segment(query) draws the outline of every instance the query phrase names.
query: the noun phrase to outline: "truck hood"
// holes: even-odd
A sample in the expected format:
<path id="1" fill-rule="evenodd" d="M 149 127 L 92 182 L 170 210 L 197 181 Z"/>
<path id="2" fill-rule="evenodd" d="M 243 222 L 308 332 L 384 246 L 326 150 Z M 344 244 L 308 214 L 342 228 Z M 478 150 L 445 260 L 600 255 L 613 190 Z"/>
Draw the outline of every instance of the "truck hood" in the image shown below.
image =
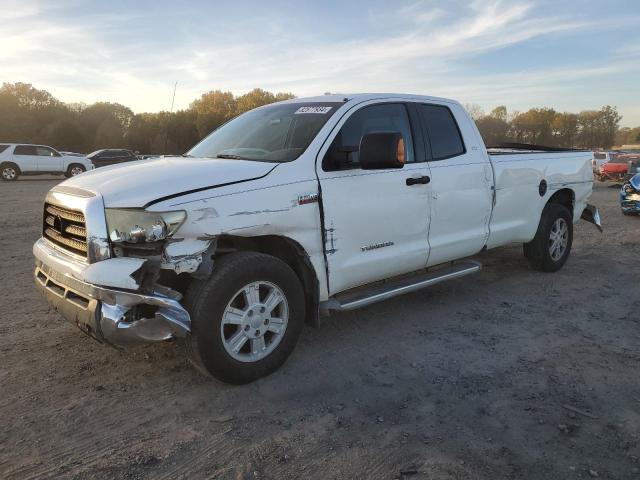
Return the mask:
<path id="1" fill-rule="evenodd" d="M 88 190 L 102 195 L 106 207 L 131 208 L 140 208 L 159 199 L 197 191 L 212 189 L 222 186 L 264 177 L 276 168 L 277 164 L 253 161 L 203 158 L 177 157 L 164 157 L 160 158 L 130 162 L 96 169 L 72 178 L 59 185 L 63 187 L 73 187 Z"/>

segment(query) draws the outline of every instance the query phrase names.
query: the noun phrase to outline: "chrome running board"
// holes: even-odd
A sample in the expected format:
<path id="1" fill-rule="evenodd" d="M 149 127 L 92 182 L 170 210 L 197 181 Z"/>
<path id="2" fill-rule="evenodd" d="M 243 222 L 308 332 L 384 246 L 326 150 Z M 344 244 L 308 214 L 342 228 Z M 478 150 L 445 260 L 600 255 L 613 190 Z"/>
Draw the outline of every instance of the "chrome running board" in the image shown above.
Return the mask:
<path id="1" fill-rule="evenodd" d="M 443 268 L 418 275 L 406 276 L 383 283 L 377 283 L 370 287 L 360 287 L 355 291 L 339 294 L 320 304 L 321 312 L 326 313 L 331 310 L 340 311 L 348 311 L 363 307 L 401 295 L 422 289 L 444 281 L 454 279 L 478 272 L 482 267 L 480 263 L 472 260 L 462 261 Z"/>

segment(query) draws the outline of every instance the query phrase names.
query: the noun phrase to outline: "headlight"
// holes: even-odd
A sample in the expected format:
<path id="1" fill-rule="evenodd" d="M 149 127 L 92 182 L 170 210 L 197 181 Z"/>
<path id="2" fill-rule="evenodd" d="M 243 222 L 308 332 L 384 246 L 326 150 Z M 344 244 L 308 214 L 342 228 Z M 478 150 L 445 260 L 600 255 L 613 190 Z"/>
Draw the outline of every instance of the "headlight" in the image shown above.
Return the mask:
<path id="1" fill-rule="evenodd" d="M 186 211 L 154 212 L 150 212 L 142 210 L 130 209 L 105 209 L 108 230 L 111 241 L 118 243 L 125 242 L 133 243 L 148 242 L 153 242 L 161 240 L 171 236 L 180 226 L 184 221 L 186 217 Z"/>
<path id="2" fill-rule="evenodd" d="M 635 189 L 629 184 L 625 184 L 624 186 L 623 184 L 622 190 L 626 193 L 630 194 L 635 192 Z"/>

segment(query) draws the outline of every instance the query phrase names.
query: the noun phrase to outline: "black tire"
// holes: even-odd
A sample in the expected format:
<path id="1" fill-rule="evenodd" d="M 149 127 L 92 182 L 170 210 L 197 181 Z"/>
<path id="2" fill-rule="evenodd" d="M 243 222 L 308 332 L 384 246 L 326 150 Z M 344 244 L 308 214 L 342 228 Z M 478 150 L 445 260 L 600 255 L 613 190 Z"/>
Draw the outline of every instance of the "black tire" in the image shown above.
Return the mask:
<path id="1" fill-rule="evenodd" d="M 78 169 L 82 171 L 81 173 L 85 172 L 87 170 L 86 169 L 83 165 L 79 164 L 70 164 L 67 170 L 64 175 L 66 176 L 64 177 L 70 178 L 74 176 L 80 174 L 78 173 L 73 174 L 75 173 L 73 172 Z"/>
<path id="2" fill-rule="evenodd" d="M 13 181 L 17 180 L 21 173 L 19 167 L 15 163 L 11 162 L 5 162 L 0 165 L 0 177 L 4 181 Z"/>
<path id="3" fill-rule="evenodd" d="M 570 212 L 565 206 L 559 204 L 551 203 L 545 206 L 542 213 L 541 218 L 535 237 L 531 242 L 524 244 L 524 255 L 528 260 L 531 267 L 536 270 L 546 272 L 556 272 L 564 265 L 570 253 L 572 244 L 573 234 L 573 227 L 572 216 Z M 553 258 L 550 248 L 552 229 L 558 220 L 560 226 L 563 220 L 567 228 L 567 234 L 566 245 L 560 257 Z"/>
<path id="4" fill-rule="evenodd" d="M 255 252 L 236 252 L 224 256 L 217 260 L 212 276 L 207 281 L 195 280 L 189 285 L 184 298 L 184 304 L 191 316 L 191 334 L 181 341 L 192 364 L 203 373 L 230 384 L 245 384 L 272 373 L 282 365 L 293 351 L 303 327 L 305 307 L 304 291 L 298 278 L 292 269 L 285 263 L 275 257 Z M 222 318 L 227 305 L 244 286 L 260 281 L 275 284 L 284 293 L 288 307 L 288 322 L 280 341 L 272 352 L 260 360 L 248 362 L 235 359 L 225 349 L 222 330 Z"/>

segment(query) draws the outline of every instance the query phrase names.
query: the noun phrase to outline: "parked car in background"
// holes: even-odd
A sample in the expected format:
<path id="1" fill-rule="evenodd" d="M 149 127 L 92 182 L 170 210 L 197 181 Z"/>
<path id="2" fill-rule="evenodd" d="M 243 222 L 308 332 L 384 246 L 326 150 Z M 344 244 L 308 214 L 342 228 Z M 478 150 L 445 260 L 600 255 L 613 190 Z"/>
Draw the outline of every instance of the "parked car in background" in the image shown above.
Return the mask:
<path id="1" fill-rule="evenodd" d="M 132 150 L 120 149 L 100 149 L 102 150 L 97 150 L 91 153 L 87 156 L 95 166 L 96 168 L 125 162 L 138 160 L 138 158 Z"/>
<path id="2" fill-rule="evenodd" d="M 617 154 L 616 152 L 606 152 L 598 151 L 593 153 L 592 165 L 594 173 L 598 173 L 603 165 L 611 161 Z"/>
<path id="3" fill-rule="evenodd" d="M 609 180 L 614 181 L 626 181 L 637 173 L 640 173 L 640 154 L 634 153 L 631 154 L 625 153 L 612 156 L 610 161 L 602 166 L 598 172 L 597 176 L 600 181 L 605 181 Z"/>
<path id="4" fill-rule="evenodd" d="M 28 144 L 0 144 L 0 173 L 3 181 L 15 181 L 20 175 L 60 174 L 70 177 L 78 175 L 88 170 L 92 170 L 94 166 L 86 157 L 66 155 L 48 146 Z"/>
<path id="5" fill-rule="evenodd" d="M 622 213 L 626 215 L 640 214 L 640 173 L 638 173 L 630 178 L 622 187 L 620 191 L 620 198 Z"/>

